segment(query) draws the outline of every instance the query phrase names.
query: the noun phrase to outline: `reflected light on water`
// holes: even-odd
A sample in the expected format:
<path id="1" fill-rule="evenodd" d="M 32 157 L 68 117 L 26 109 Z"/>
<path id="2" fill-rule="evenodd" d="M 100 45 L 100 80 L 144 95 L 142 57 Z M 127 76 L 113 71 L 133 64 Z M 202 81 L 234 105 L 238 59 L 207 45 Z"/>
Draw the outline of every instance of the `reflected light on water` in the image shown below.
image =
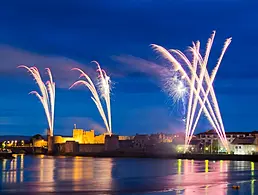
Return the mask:
<path id="1" fill-rule="evenodd" d="M 182 174 L 181 173 L 182 160 L 180 159 L 178 159 L 178 175 Z"/>
<path id="2" fill-rule="evenodd" d="M 220 172 L 221 174 L 223 170 L 223 160 L 220 160 Z M 219 175 L 221 176 L 222 174 Z"/>
<path id="3" fill-rule="evenodd" d="M 24 155 L 22 155 L 24 154 L 20 155 L 20 182 L 23 182 L 24 174 Z"/>
<path id="4" fill-rule="evenodd" d="M 205 160 L 205 172 L 208 173 L 209 171 L 209 161 L 207 160 Z"/>
<path id="5" fill-rule="evenodd" d="M 23 182 L 23 155 L 14 155 L 15 158 L 12 160 L 8 160 L 4 159 L 1 161 L 2 167 L 1 173 L 2 177 L 2 183 L 10 183 Z M 17 177 L 19 178 L 17 181 Z"/>
<path id="6" fill-rule="evenodd" d="M 4 159 L 2 161 L 2 182 L 5 183 L 6 181 L 6 161 L 8 160 Z"/>
<path id="7" fill-rule="evenodd" d="M 73 165 L 72 173 L 73 177 L 73 191 L 80 191 L 85 190 L 86 187 L 88 191 L 94 190 L 92 191 L 99 189 L 112 189 L 112 172 L 113 160 L 111 159 L 103 159 L 96 161 L 95 162 L 93 158 L 87 158 L 86 162 L 84 157 L 76 157 L 78 158 L 74 158 Z"/>
<path id="8" fill-rule="evenodd" d="M 84 169 L 82 168 L 84 168 L 83 165 L 83 161 L 81 160 L 84 160 L 80 158 L 82 157 L 75 157 L 73 161 L 73 169 L 72 169 L 73 171 L 72 172 L 73 182 L 75 182 L 75 184 L 73 188 L 74 191 L 76 191 L 80 190 L 80 185 L 76 185 L 76 181 L 81 180 L 83 180 Z"/>
<path id="9" fill-rule="evenodd" d="M 254 162 L 251 162 L 251 176 L 254 176 L 254 172 L 255 168 L 254 166 Z"/>
<path id="10" fill-rule="evenodd" d="M 194 160 L 191 160 L 191 173 L 195 172 L 194 171 Z"/>
<path id="11" fill-rule="evenodd" d="M 93 158 L 90 158 L 86 161 L 85 166 L 85 179 L 89 180 L 93 178 L 94 175 L 93 168 L 94 161 Z"/>
<path id="12" fill-rule="evenodd" d="M 194 161 L 192 160 L 190 164 L 189 161 L 184 161 L 184 165 L 181 177 L 181 180 L 177 180 L 178 182 L 178 188 L 181 186 L 186 186 L 183 194 L 188 195 L 197 194 L 222 195 L 226 194 L 227 192 L 227 181 L 228 175 L 225 171 L 226 167 L 224 164 L 228 163 L 224 161 L 220 161 L 209 163 L 209 161 L 208 160 L 202 161 Z M 179 162 L 178 160 L 178 167 L 181 163 L 180 160 Z M 198 169 L 202 167 L 203 167 L 204 165 L 204 169 Z"/>
<path id="13" fill-rule="evenodd" d="M 80 158 L 82 157 L 75 157 L 73 163 L 73 179 L 74 181 L 78 180 L 82 180 L 83 178 L 83 172 L 84 174 L 83 167 L 84 169 L 83 164 L 82 158 L 81 160 Z"/>
<path id="14" fill-rule="evenodd" d="M 253 178 L 251 181 L 251 195 L 254 195 L 255 194 L 254 185 L 255 180 Z"/>
<path id="15" fill-rule="evenodd" d="M 46 191 L 51 192 L 55 190 L 53 183 L 54 181 L 54 175 L 55 163 L 54 165 L 55 159 L 52 157 L 46 157 L 45 159 L 44 155 L 41 155 L 37 157 L 41 158 L 39 160 L 39 168 L 38 166 L 39 172 L 39 182 L 37 187 L 36 185 L 34 190 L 35 190 L 39 192 Z"/>
<path id="16" fill-rule="evenodd" d="M 254 175 L 255 166 L 254 162 L 251 162 L 251 174 L 252 178 L 251 183 L 251 195 L 254 195 L 255 194 L 254 185 L 255 179 L 253 179 Z"/>
<path id="17" fill-rule="evenodd" d="M 53 182 L 54 180 L 54 168 L 55 170 L 54 159 L 52 158 L 41 158 L 40 161 L 40 176 L 39 178 L 40 182 Z"/>

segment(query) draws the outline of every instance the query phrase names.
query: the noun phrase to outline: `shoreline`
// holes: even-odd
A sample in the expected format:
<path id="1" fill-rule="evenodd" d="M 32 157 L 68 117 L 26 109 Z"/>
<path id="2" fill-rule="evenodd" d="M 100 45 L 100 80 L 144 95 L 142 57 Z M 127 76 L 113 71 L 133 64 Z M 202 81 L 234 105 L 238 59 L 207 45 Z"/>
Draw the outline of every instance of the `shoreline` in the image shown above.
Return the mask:
<path id="1" fill-rule="evenodd" d="M 108 152 L 103 152 L 99 153 L 70 153 L 60 154 L 47 154 L 50 156 L 77 156 L 84 157 L 105 158 L 142 158 L 163 159 L 178 159 L 199 160 L 212 160 L 216 161 L 220 160 L 241 161 L 249 161 L 258 162 L 258 155 L 240 155 L 220 154 L 184 154 L 166 153 L 161 154 L 163 153 L 156 154 L 158 153 L 138 152 Z"/>

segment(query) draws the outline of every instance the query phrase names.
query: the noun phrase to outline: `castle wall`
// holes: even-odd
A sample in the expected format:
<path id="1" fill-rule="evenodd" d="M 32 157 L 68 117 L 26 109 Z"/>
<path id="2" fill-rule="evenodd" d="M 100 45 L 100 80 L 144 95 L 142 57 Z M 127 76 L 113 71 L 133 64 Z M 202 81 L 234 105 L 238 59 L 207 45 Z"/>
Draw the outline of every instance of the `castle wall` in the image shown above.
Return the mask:
<path id="1" fill-rule="evenodd" d="M 105 144 L 105 140 L 106 134 L 102 134 L 97 136 L 95 136 L 94 130 L 86 131 L 82 129 L 73 129 L 73 137 L 54 136 L 55 150 L 58 153 L 73 153 L 80 152 L 84 153 L 91 152 L 100 152 L 104 151 L 105 147 L 104 142 Z"/>
<path id="2" fill-rule="evenodd" d="M 82 129 L 73 129 L 73 139 L 76 141 L 81 144 L 82 142 L 83 144 L 83 136 L 84 130 Z"/>
<path id="3" fill-rule="evenodd" d="M 72 137 L 66 137 L 58 136 L 54 136 L 54 143 L 57 144 L 61 144 L 66 142 L 67 141 L 74 141 L 76 140 Z"/>
<path id="4" fill-rule="evenodd" d="M 82 143 L 85 144 L 94 144 L 95 142 L 95 135 L 94 130 L 89 130 L 91 131 L 85 131 L 83 132 L 83 136 Z"/>
<path id="5" fill-rule="evenodd" d="M 119 139 L 117 135 L 112 135 L 110 136 L 106 136 L 105 139 L 105 151 L 114 151 L 118 149 L 119 149 Z"/>
<path id="6" fill-rule="evenodd" d="M 78 153 L 79 151 L 79 146 L 78 142 L 72 141 L 67 141 L 65 144 L 65 153 Z"/>
<path id="7" fill-rule="evenodd" d="M 105 138 L 106 134 L 100 134 L 102 135 L 95 136 L 95 138 L 93 139 L 95 139 L 94 143 L 97 144 L 104 144 L 105 142 Z"/>
<path id="8" fill-rule="evenodd" d="M 82 153 L 94 153 L 103 152 L 105 148 L 105 145 L 103 144 L 80 144 L 79 147 L 79 152 Z"/>
<path id="9" fill-rule="evenodd" d="M 73 137 L 74 141 L 76 141 L 80 144 L 94 144 L 95 142 L 95 137 L 94 139 L 95 135 L 94 130 L 86 131 L 85 131 L 82 129 L 73 129 Z"/>
<path id="10" fill-rule="evenodd" d="M 60 154 L 64 154 L 65 152 L 65 143 L 59 143 L 54 145 L 54 149 L 55 153 Z"/>

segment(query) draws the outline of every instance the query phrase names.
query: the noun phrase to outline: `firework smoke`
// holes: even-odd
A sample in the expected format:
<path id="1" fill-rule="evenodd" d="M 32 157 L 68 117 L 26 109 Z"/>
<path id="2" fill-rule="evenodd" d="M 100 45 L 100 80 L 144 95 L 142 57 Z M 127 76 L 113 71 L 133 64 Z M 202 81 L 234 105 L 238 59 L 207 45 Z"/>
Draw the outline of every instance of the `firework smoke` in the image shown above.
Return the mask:
<path id="1" fill-rule="evenodd" d="M 41 94 L 36 91 L 29 92 L 31 93 L 29 94 L 34 94 L 38 97 L 44 108 L 48 123 L 50 132 L 50 135 L 53 136 L 54 124 L 54 118 L 55 98 L 55 84 L 53 81 L 52 73 L 51 72 L 49 68 L 46 68 L 47 73 L 49 77 L 49 79 L 46 83 L 46 84 L 43 82 L 39 71 L 34 65 L 34 67 L 30 67 L 23 65 L 21 65 L 17 67 L 19 68 L 23 68 L 27 69 L 28 72 L 31 73 L 39 87 Z"/>
<path id="2" fill-rule="evenodd" d="M 98 110 L 103 120 L 107 130 L 110 136 L 112 134 L 111 113 L 110 93 L 111 89 L 110 84 L 111 86 L 111 81 L 109 76 L 107 76 L 106 72 L 102 69 L 101 68 L 98 62 L 94 61 L 93 62 L 97 64 L 97 70 L 98 74 L 96 88 L 95 86 L 91 79 L 85 72 L 78 68 L 74 68 L 71 70 L 76 70 L 80 72 L 81 74 L 79 78 L 83 77 L 87 80 L 79 80 L 74 83 L 70 88 L 70 89 L 78 85 L 84 85 L 91 91 L 92 95 L 92 99 L 97 107 Z M 103 98 L 106 104 L 107 116 L 104 110 L 101 102 L 101 98 Z"/>

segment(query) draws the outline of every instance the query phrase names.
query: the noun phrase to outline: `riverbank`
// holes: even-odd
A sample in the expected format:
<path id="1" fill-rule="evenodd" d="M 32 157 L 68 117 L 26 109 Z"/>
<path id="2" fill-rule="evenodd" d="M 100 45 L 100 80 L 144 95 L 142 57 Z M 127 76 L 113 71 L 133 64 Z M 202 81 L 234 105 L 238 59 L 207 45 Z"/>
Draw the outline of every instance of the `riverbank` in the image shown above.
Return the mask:
<path id="1" fill-rule="evenodd" d="M 222 154 L 185 154 L 165 153 L 160 153 L 140 152 L 126 152 L 114 151 L 116 152 L 111 152 L 91 153 L 76 153 L 78 154 L 73 153 L 59 154 L 57 155 L 68 156 L 96 157 L 107 158 L 151 158 L 172 159 L 180 159 L 199 160 L 215 160 L 213 161 L 221 160 L 242 161 L 249 161 L 258 162 L 258 155 L 242 155 Z"/>

